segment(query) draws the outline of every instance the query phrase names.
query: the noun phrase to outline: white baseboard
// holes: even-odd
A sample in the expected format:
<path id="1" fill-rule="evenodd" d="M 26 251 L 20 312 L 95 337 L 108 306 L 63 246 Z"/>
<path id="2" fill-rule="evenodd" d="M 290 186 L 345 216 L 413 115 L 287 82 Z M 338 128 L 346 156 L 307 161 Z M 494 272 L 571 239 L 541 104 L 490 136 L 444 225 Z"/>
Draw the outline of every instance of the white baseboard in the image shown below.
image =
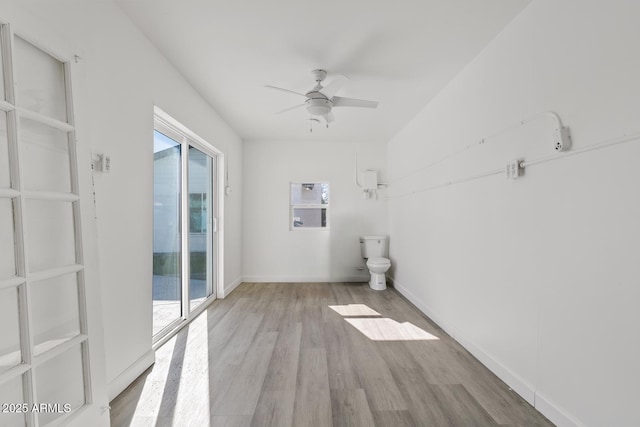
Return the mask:
<path id="1" fill-rule="evenodd" d="M 537 410 L 543 414 L 558 427 L 586 427 L 586 425 L 565 412 L 564 410 L 537 391 L 535 394 L 535 406 Z"/>
<path id="2" fill-rule="evenodd" d="M 514 373 L 509 369 L 495 359 L 481 347 L 476 345 L 474 342 L 466 338 L 463 334 L 459 333 L 455 339 L 472 354 L 484 365 L 510 387 L 514 391 L 530 404 L 535 407 L 535 387 Z"/>
<path id="3" fill-rule="evenodd" d="M 458 332 L 455 327 L 432 310 L 429 306 L 420 301 L 416 296 L 400 283 L 392 279 L 389 280 L 393 283 L 393 287 L 428 317 L 453 338 L 456 339 Z"/>
<path id="4" fill-rule="evenodd" d="M 293 276 L 245 276 L 242 281 L 252 283 L 321 283 L 328 282 L 332 283 L 339 282 L 368 282 L 370 278 L 369 275 L 363 275 L 359 276 L 350 276 L 328 277 Z"/>
<path id="5" fill-rule="evenodd" d="M 240 285 L 243 281 L 241 277 L 238 277 L 238 278 L 229 284 L 224 286 L 224 288 L 221 294 L 217 296 L 222 299 L 229 295 L 236 287 Z"/>
<path id="6" fill-rule="evenodd" d="M 138 359 L 123 372 L 108 384 L 108 398 L 110 402 L 123 391 L 148 368 L 155 363 L 155 351 L 151 349 Z"/>
<path id="7" fill-rule="evenodd" d="M 397 281 L 390 279 L 395 289 L 458 342 L 483 364 L 517 393 L 551 421 L 560 427 L 584 427 L 584 424 L 578 421 L 557 405 L 535 391 L 535 386 L 525 381 L 503 365 L 482 348 L 466 337 L 462 331 L 446 320 L 418 298 L 410 291 Z"/>

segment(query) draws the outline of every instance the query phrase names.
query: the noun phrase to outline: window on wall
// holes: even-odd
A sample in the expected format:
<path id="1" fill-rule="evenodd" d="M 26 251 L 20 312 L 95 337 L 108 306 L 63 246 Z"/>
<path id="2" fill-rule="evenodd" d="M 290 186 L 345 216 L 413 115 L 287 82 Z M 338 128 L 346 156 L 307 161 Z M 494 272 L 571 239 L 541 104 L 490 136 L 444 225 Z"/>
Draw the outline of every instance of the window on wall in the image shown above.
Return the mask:
<path id="1" fill-rule="evenodd" d="M 328 228 L 329 222 L 329 184 L 325 182 L 308 182 L 304 183 L 290 183 L 290 230 L 305 229 L 319 229 Z"/>

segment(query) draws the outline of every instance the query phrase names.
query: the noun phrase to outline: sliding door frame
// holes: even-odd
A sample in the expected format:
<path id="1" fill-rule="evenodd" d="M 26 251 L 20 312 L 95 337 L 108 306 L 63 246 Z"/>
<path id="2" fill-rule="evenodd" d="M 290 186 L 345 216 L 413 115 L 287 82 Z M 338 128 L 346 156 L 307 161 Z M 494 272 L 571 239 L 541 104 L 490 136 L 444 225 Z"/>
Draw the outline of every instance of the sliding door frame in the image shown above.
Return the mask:
<path id="1" fill-rule="evenodd" d="M 200 314 L 219 295 L 223 295 L 224 271 L 224 167 L 225 158 L 223 153 L 205 140 L 190 130 L 156 106 L 154 110 L 154 129 L 159 131 L 166 130 L 169 136 L 181 145 L 180 172 L 180 236 L 181 257 L 180 262 L 181 270 L 180 274 L 181 282 L 181 316 L 153 336 L 153 348 L 159 347 L 185 325 Z M 207 277 L 211 277 L 212 282 L 212 294 L 207 296 L 205 300 L 192 310 L 189 292 L 190 269 L 189 226 L 189 147 L 193 147 L 212 158 L 213 170 L 212 175 L 211 226 L 211 232 L 207 238 L 207 244 L 211 238 L 211 248 L 213 253 L 215 270 L 207 269 Z M 209 258 L 207 256 L 207 265 L 211 265 Z"/>

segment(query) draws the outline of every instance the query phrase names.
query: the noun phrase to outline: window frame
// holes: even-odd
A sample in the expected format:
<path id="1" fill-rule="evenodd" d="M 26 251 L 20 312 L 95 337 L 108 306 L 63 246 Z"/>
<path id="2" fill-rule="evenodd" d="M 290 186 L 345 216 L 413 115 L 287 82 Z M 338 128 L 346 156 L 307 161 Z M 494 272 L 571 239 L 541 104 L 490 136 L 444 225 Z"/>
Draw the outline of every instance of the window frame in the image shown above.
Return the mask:
<path id="1" fill-rule="evenodd" d="M 307 181 L 289 181 L 289 227 L 290 231 L 295 231 L 306 230 L 311 231 L 326 230 L 330 230 L 330 205 L 331 197 L 330 182 L 327 180 L 311 180 Z M 303 185 L 305 184 L 326 185 L 329 195 L 329 201 L 325 204 L 297 204 L 293 203 L 293 197 L 292 186 L 296 184 Z M 294 209 L 325 209 L 325 226 L 314 227 L 310 226 L 304 227 L 294 227 Z"/>

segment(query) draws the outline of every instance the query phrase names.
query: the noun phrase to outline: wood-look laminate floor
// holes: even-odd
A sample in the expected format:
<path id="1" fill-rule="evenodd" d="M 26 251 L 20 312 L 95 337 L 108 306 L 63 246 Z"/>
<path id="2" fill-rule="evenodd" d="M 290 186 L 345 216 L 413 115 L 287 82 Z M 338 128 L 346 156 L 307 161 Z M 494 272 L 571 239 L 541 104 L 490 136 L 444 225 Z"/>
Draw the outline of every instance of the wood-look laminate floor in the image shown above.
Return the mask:
<path id="1" fill-rule="evenodd" d="M 202 314 L 157 351 L 156 364 L 111 402 L 112 426 L 454 426 L 549 426 L 553 425 L 434 324 L 393 290 L 373 291 L 365 284 L 317 283 L 292 284 L 288 283 L 260 284 L 243 283 L 225 299 L 216 301 Z"/>

